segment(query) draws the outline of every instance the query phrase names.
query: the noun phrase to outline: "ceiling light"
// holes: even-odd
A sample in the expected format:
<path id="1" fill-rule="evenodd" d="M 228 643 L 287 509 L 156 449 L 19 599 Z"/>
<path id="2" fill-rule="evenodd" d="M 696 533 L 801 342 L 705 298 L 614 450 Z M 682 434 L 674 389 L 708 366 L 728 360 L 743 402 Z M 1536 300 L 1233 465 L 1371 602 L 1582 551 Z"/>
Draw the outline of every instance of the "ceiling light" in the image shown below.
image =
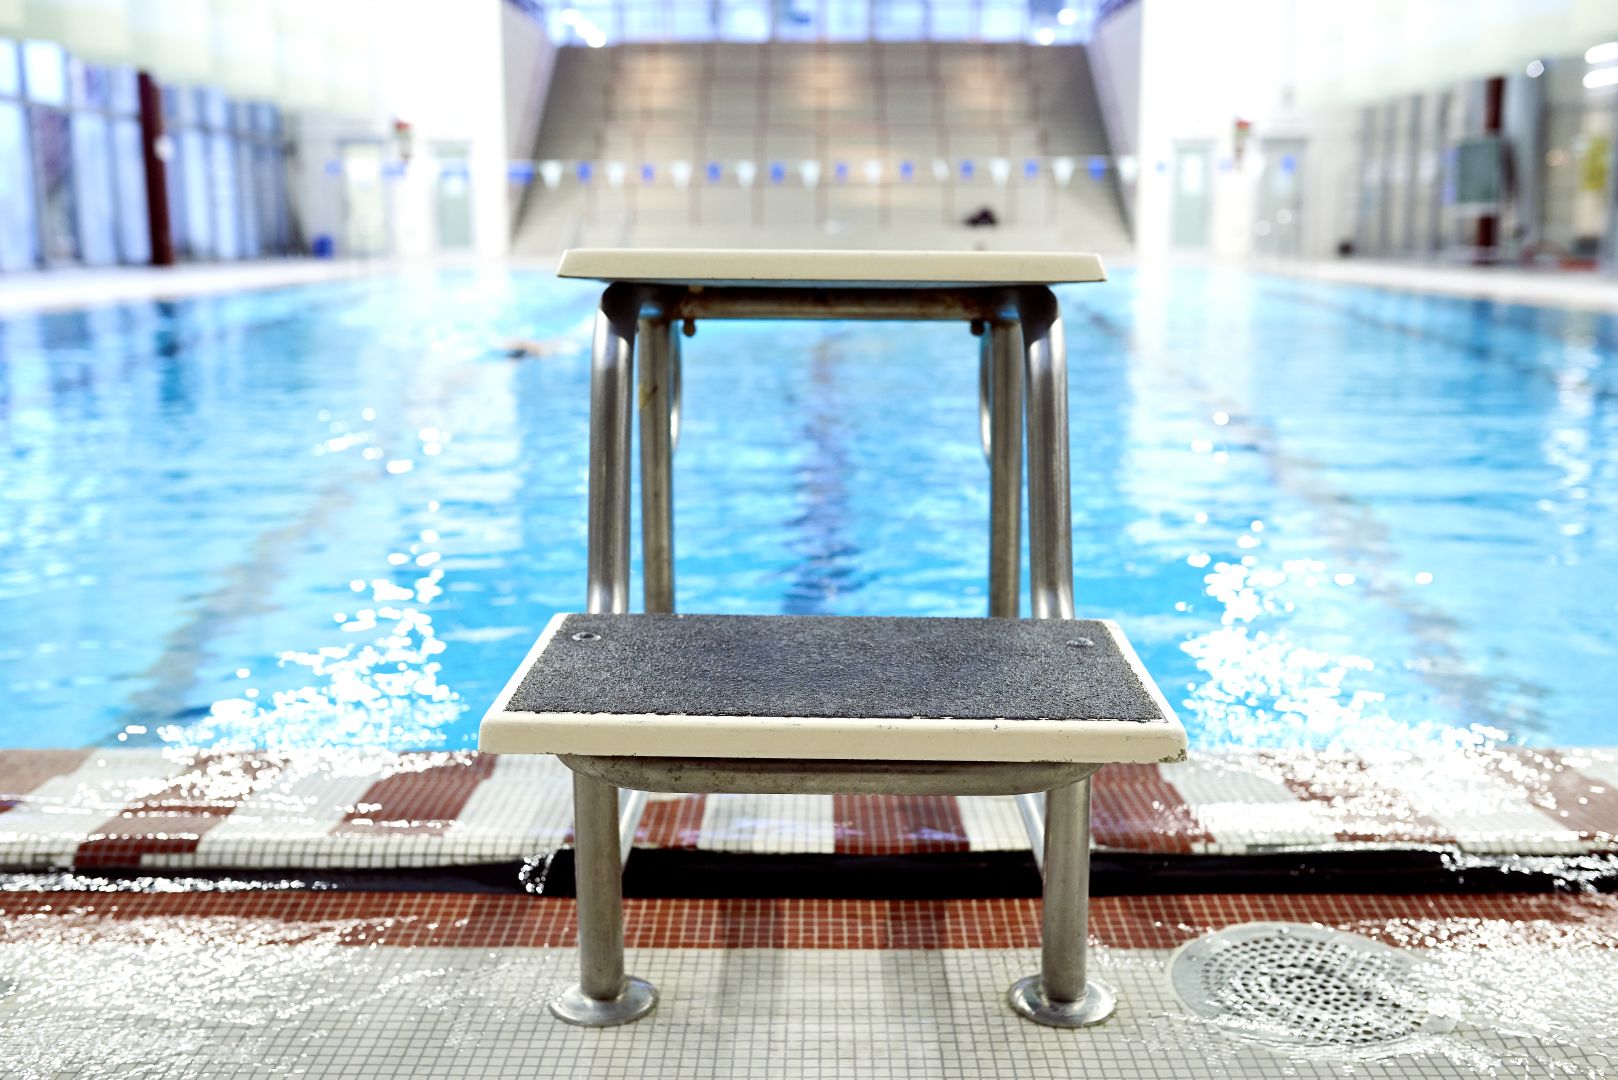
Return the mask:
<path id="1" fill-rule="evenodd" d="M 1602 63 L 1611 60 L 1618 59 L 1618 40 L 1599 44 L 1591 47 L 1585 54 L 1584 58 L 1587 63 L 1592 64 Z"/>

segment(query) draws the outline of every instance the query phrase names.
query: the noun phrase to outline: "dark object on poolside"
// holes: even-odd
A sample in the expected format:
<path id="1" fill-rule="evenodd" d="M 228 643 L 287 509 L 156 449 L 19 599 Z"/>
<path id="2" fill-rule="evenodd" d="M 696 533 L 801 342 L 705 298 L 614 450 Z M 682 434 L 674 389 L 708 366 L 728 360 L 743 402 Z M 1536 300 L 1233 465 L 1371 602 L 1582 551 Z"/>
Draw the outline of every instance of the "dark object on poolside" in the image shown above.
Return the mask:
<path id="1" fill-rule="evenodd" d="M 1344 239 L 1338 242 L 1336 250 L 1337 255 L 1341 258 L 1345 258 L 1352 257 L 1355 253 L 1355 246 L 1352 240 Z"/>
<path id="2" fill-rule="evenodd" d="M 996 227 L 999 223 L 996 215 L 990 207 L 984 206 L 965 219 L 964 224 L 971 228 L 986 227 Z"/>
<path id="3" fill-rule="evenodd" d="M 556 342 L 536 341 L 528 339 L 514 339 L 501 346 L 500 351 L 507 359 L 518 360 L 532 358 L 546 358 L 566 351 L 565 346 Z"/>

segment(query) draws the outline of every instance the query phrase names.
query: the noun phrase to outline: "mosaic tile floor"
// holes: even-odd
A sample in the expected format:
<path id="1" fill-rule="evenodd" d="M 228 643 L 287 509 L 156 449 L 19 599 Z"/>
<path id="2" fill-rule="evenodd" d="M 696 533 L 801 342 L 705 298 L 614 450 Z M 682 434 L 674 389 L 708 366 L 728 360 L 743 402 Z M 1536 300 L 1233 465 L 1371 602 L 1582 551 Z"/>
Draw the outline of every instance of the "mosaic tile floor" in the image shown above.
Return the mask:
<path id="1" fill-rule="evenodd" d="M 330 751 L 290 755 L 216 754 L 196 756 L 153 749 L 0 752 L 0 869 L 124 869 L 163 872 L 215 869 L 382 869 L 512 863 L 558 850 L 570 839 L 570 775 L 555 758 Z M 1500 748 L 1429 759 L 1400 754 L 1372 760 L 1352 756 L 1200 753 L 1192 761 L 1168 765 L 1112 765 L 1095 782 L 1094 839 L 1098 851 L 1167 855 L 1221 855 L 1407 848 L 1470 854 L 1571 855 L 1618 851 L 1618 751 Z M 1027 850 L 1020 819 L 1011 798 L 693 795 L 652 797 L 635 843 L 641 848 L 747 854 L 903 855 Z"/>
<path id="2" fill-rule="evenodd" d="M 652 1017 L 623 1029 L 579 1030 L 550 1018 L 545 1002 L 572 977 L 572 902 L 541 897 L 217 892 L 161 895 L 0 894 L 0 1063 L 5 1080 L 75 1077 L 796 1077 L 1364 1077 L 1604 1077 L 1618 1062 L 1618 901 L 1586 897 L 1165 897 L 1098 901 L 1092 972 L 1119 990 L 1120 1011 L 1100 1028 L 1059 1032 L 1020 1021 L 1004 1003 L 1005 987 L 1037 965 L 1035 902 L 650 901 L 630 904 L 630 969 L 658 984 L 663 999 Z M 1172 996 L 1164 975 L 1171 947 L 1205 930 L 1257 917 L 1322 923 L 1415 949 L 1423 958 L 1413 989 L 1459 1020 L 1453 1031 L 1375 1050 L 1280 1052 L 1233 1036 L 1188 1013 Z"/>

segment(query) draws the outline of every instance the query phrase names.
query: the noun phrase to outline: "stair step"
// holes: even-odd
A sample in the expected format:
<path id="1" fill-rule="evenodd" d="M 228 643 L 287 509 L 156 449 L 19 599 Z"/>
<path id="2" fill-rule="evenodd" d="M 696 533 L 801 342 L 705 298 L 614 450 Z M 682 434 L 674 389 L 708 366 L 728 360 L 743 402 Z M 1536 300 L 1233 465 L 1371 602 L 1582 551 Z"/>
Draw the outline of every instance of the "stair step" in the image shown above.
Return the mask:
<path id="1" fill-rule="evenodd" d="M 479 748 L 494 753 L 843 760 L 1026 762 L 1154 762 L 1181 758 L 1186 748 L 1185 731 L 1116 624 L 1106 620 L 1025 620 L 868 617 L 566 614 L 555 616 L 482 723 Z"/>

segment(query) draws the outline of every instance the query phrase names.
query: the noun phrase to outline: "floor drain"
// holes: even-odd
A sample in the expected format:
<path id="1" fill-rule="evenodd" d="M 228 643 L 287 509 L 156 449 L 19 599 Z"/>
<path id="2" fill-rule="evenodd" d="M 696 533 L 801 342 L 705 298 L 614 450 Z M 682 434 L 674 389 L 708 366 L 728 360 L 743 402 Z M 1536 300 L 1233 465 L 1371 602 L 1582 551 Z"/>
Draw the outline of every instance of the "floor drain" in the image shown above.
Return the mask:
<path id="1" fill-rule="evenodd" d="M 1379 1046 L 1454 1027 L 1453 1021 L 1430 1013 L 1411 977 L 1419 958 L 1359 935 L 1302 924 L 1250 923 L 1227 928 L 1183 945 L 1170 960 L 1169 973 L 1174 992 L 1187 1008 L 1233 1034 L 1272 1045 L 1322 1048 Z"/>

